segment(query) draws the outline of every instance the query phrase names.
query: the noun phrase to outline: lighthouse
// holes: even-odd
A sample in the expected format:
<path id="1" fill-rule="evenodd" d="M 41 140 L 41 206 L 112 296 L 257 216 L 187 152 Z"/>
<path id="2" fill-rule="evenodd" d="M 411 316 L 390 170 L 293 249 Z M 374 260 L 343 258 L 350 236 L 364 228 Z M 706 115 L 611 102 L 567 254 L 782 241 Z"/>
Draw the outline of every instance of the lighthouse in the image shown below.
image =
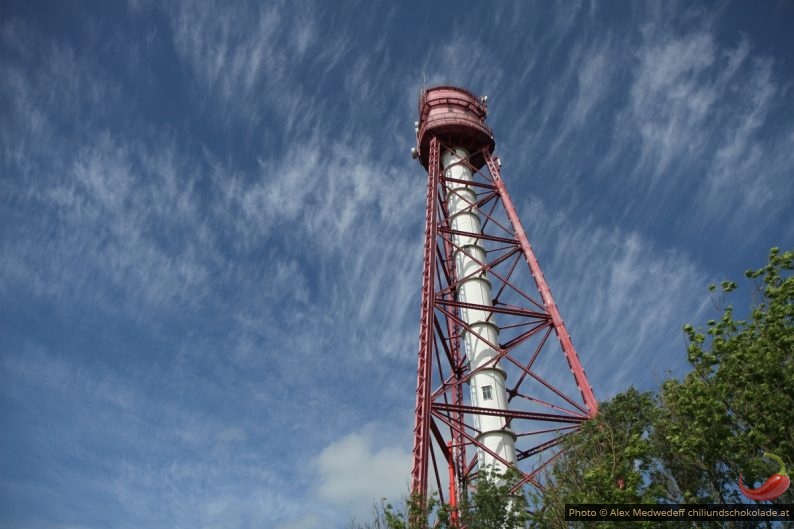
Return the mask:
<path id="1" fill-rule="evenodd" d="M 427 181 L 418 358 L 411 486 L 413 494 L 425 498 L 430 490 L 437 490 L 445 502 L 454 505 L 485 470 L 497 480 L 510 468 L 521 478 L 516 486 L 539 485 L 541 472 L 564 438 L 597 412 L 597 403 L 577 353 L 501 175 L 501 163 L 495 155 L 495 137 L 486 122 L 488 99 L 455 86 L 438 86 L 423 90 L 419 102 L 419 120 L 415 123 L 416 145 L 412 153 L 426 171 Z M 445 488 L 441 476 L 449 477 Z"/>

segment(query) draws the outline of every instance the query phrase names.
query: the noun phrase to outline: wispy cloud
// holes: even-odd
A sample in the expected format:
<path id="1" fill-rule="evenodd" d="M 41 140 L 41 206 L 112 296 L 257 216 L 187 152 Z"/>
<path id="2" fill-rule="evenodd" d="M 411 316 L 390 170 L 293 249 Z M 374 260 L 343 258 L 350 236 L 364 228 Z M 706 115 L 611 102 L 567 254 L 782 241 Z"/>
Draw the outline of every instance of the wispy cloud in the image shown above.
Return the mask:
<path id="1" fill-rule="evenodd" d="M 636 67 L 633 71 L 629 102 L 616 121 L 614 150 L 606 158 L 615 166 L 619 159 L 635 159 L 635 166 L 627 175 L 646 190 L 646 200 L 633 206 L 643 207 L 657 201 L 660 194 L 669 196 L 677 192 L 671 181 L 692 190 L 689 201 L 697 205 L 692 221 L 699 223 L 708 223 L 725 217 L 726 205 L 730 203 L 731 217 L 728 222 L 745 223 L 754 218 L 774 216 L 791 199 L 791 187 L 785 185 L 784 175 L 794 169 L 790 155 L 789 130 L 780 135 L 778 141 L 764 141 L 762 154 L 759 130 L 783 104 L 784 99 L 769 58 L 755 56 L 746 38 L 729 47 L 717 41 L 714 18 L 689 13 L 703 22 L 690 30 L 667 31 L 668 24 L 649 21 L 642 31 L 642 39 L 636 53 Z"/>
<path id="2" fill-rule="evenodd" d="M 13 194 L 24 198 L 33 207 L 40 207 L 44 213 L 36 221 L 19 227 L 14 237 L 17 251 L 4 257 L 7 269 L 14 277 L 37 275 L 29 278 L 47 293 L 71 297 L 80 292 L 95 296 L 106 289 L 91 289 L 90 285 L 100 285 L 127 290 L 124 301 L 128 308 L 147 306 L 163 307 L 172 303 L 192 305 L 201 301 L 213 258 L 211 234 L 201 220 L 192 197 L 189 164 L 168 146 L 156 152 L 149 152 L 147 145 L 122 144 L 110 134 L 99 132 L 93 144 L 79 147 L 61 175 L 31 187 L 20 181 Z M 171 237 L 190 233 L 185 242 L 174 246 Z M 118 300 L 94 298 L 106 307 L 117 306 Z M 44 223 L 58 225 L 58 230 L 48 233 Z"/>
<path id="3" fill-rule="evenodd" d="M 722 134 L 722 142 L 712 155 L 706 178 L 707 183 L 701 195 L 704 204 L 730 206 L 733 211 L 732 224 L 741 224 L 763 212 L 772 217 L 788 206 L 794 196 L 794 192 L 788 183 L 794 167 L 794 130 L 790 128 L 774 141 L 765 141 L 761 129 L 775 111 L 785 104 L 781 98 L 781 91 L 773 77 L 771 61 L 761 59 L 747 60 L 746 44 L 734 52 L 728 59 L 735 69 L 743 66 L 752 73 L 751 80 L 737 91 L 744 104 L 737 105 Z M 709 207 L 711 213 L 718 208 Z"/>
<path id="4" fill-rule="evenodd" d="M 318 514 L 304 514 L 298 518 L 279 525 L 278 524 L 277 529 L 314 529 L 323 527 L 325 522 Z"/>
<path id="5" fill-rule="evenodd" d="M 698 321 L 707 303 L 705 287 L 709 278 L 686 254 L 678 250 L 659 247 L 635 231 L 600 225 L 591 219 L 578 218 L 570 212 L 552 212 L 535 197 L 523 203 L 525 227 L 543 264 L 550 286 L 599 399 L 603 399 L 641 380 L 652 385 L 666 377 L 668 370 L 677 375 L 685 368 L 684 344 L 680 329 L 684 323 Z"/>
<path id="6" fill-rule="evenodd" d="M 320 25 L 326 7 L 308 3 L 239 4 L 233 7 L 220 2 L 203 2 L 185 1 L 165 8 L 173 35 L 173 45 L 180 59 L 192 73 L 198 84 L 191 94 L 211 119 L 237 129 L 247 141 L 259 146 L 260 142 L 252 133 L 264 135 L 266 147 L 275 138 L 285 134 L 290 138 L 310 134 L 317 125 L 317 117 L 322 114 L 321 105 L 332 103 L 322 91 L 325 79 L 351 49 L 347 33 L 330 32 L 325 25 L 321 34 Z M 312 69 L 312 79 L 297 75 L 300 66 Z"/>
<path id="7" fill-rule="evenodd" d="M 136 377 L 121 377 L 112 370 L 89 364 L 77 367 L 72 359 L 60 358 L 39 350 L 27 349 L 24 355 L 2 358 L 3 377 L 12 377 L 17 381 L 11 391 L 4 391 L 4 398 L 26 407 L 31 427 L 45 429 L 30 448 L 39 460 L 36 472 L 49 477 L 48 485 L 36 487 L 39 498 L 52 498 L 53 502 L 38 509 L 41 520 L 66 520 L 52 508 L 59 502 L 74 503 L 73 518 L 77 523 L 81 516 L 105 519 L 97 502 L 84 502 L 86 494 L 111 505 L 112 516 L 123 521 L 121 527 L 134 526 L 150 527 L 171 523 L 179 526 L 210 521 L 235 527 L 245 517 L 267 521 L 274 512 L 291 516 L 300 506 L 278 493 L 282 486 L 272 472 L 267 470 L 266 457 L 238 445 L 243 439 L 240 428 L 201 412 L 195 403 L 162 400 L 162 391 L 141 392 Z M 47 409 L 54 406 L 60 414 L 58 421 L 46 420 Z M 60 436 L 46 436 L 46 429 L 54 426 L 60 430 Z M 76 427 L 68 431 L 57 424 L 61 420 L 68 421 Z M 80 402 L 80 411 L 64 404 L 70 401 Z M 14 438 L 5 446 L 18 450 Z M 55 483 L 62 492 L 53 497 Z"/>
<path id="8" fill-rule="evenodd" d="M 656 35 L 646 37 L 646 46 L 638 51 L 639 66 L 631 90 L 631 97 L 627 123 L 621 124 L 621 129 L 639 132 L 641 142 L 637 173 L 650 173 L 656 179 L 668 173 L 672 162 L 699 156 L 709 136 L 699 134 L 705 126 L 718 96 L 716 84 L 701 82 L 716 59 L 713 38 L 709 32 L 699 32 L 676 38 L 657 37 L 660 41 L 655 40 Z"/>

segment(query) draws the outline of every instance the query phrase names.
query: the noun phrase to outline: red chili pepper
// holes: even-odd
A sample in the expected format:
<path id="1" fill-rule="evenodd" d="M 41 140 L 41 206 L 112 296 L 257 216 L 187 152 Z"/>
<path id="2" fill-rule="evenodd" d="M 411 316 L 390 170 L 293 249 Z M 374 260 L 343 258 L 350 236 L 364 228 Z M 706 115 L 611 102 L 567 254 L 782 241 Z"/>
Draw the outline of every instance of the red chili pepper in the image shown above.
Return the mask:
<path id="1" fill-rule="evenodd" d="M 753 500 L 760 501 L 771 500 L 776 498 L 783 494 L 788 488 L 790 484 L 790 479 L 788 475 L 784 464 L 781 458 L 771 453 L 765 452 L 763 457 L 773 459 L 779 463 L 780 467 L 780 471 L 770 477 L 759 487 L 755 489 L 748 489 L 743 485 L 741 473 L 739 479 L 739 489 L 745 496 Z"/>

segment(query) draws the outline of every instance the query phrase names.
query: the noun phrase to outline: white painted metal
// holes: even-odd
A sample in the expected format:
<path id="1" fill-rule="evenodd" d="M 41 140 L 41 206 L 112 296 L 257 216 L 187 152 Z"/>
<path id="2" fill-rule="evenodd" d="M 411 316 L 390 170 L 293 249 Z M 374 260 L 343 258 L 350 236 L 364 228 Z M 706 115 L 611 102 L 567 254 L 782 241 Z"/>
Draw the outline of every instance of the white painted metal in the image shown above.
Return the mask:
<path id="1" fill-rule="evenodd" d="M 456 274 L 461 279 L 458 289 L 459 301 L 488 307 L 492 306 L 491 285 L 482 268 L 486 255 L 478 237 L 482 233 L 478 209 L 472 206 L 476 200 L 475 189 L 465 183 L 449 182 L 447 188 L 447 204 L 452 230 L 465 232 L 472 235 L 454 235 Z M 471 402 L 473 406 L 501 409 L 507 409 L 507 396 L 505 388 L 505 373 L 494 359 L 498 354 L 490 344 L 497 345 L 499 329 L 493 321 L 492 311 L 479 309 L 461 309 L 461 317 L 473 330 L 463 332 L 463 340 L 471 371 L 482 369 L 470 379 Z M 516 464 L 515 442 L 516 438 L 513 432 L 506 428 L 504 418 L 496 416 L 475 415 L 475 426 L 481 433 L 478 439 L 482 444 L 510 463 Z M 454 152 L 446 151 L 441 155 L 446 177 L 466 182 L 472 182 L 472 171 L 463 164 L 455 164 L 468 157 L 467 150 L 457 147 Z M 501 474 L 506 468 L 503 463 L 484 450 L 478 450 L 480 468 L 487 468 Z"/>

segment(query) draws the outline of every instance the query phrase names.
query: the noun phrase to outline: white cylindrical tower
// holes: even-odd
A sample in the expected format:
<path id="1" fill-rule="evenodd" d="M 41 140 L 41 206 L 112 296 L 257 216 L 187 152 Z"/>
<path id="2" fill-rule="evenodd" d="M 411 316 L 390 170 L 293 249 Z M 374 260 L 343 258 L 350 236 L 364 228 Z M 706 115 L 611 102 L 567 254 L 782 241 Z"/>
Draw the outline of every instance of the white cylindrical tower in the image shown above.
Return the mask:
<path id="1" fill-rule="evenodd" d="M 469 154 L 464 148 L 443 151 L 442 162 L 446 178 L 462 181 L 448 183 L 446 201 L 452 230 L 467 233 L 452 235 L 456 248 L 454 254 L 456 273 L 459 283 L 457 291 L 460 302 L 487 307 L 492 307 L 491 285 L 482 267 L 486 260 L 486 253 L 480 242 L 481 228 L 479 213 L 475 206 L 476 196 L 474 189 L 466 183 L 472 181 L 472 172 L 468 166 L 460 162 L 468 158 Z M 471 372 L 483 368 L 470 378 L 471 406 L 504 410 L 508 408 L 507 394 L 505 388 L 506 373 L 493 360 L 498 354 L 490 344 L 497 344 L 499 330 L 493 319 L 493 312 L 484 309 L 461 308 L 461 318 L 472 329 L 463 331 L 463 340 Z M 512 465 L 516 463 L 515 441 L 517 436 L 507 427 L 504 417 L 488 415 L 474 415 L 475 426 L 480 432 L 478 441 Z M 481 448 L 478 452 L 480 467 L 502 475 L 506 469 L 506 465 Z"/>

